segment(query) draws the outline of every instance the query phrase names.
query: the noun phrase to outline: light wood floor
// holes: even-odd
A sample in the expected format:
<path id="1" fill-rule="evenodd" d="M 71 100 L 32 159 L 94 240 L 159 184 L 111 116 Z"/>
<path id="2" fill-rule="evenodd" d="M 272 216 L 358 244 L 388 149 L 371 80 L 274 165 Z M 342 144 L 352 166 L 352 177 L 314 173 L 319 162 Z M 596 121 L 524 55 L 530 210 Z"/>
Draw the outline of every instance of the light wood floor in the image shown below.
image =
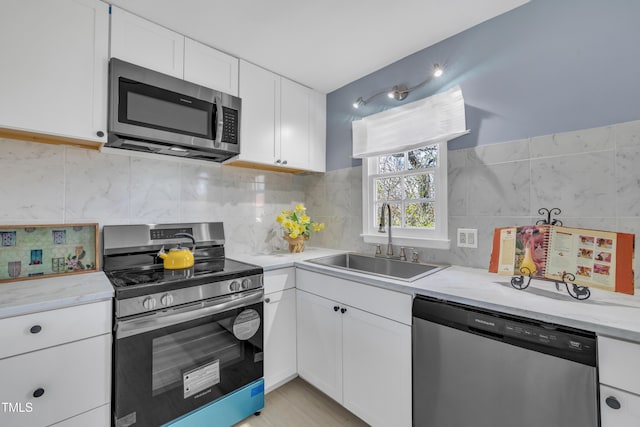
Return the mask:
<path id="1" fill-rule="evenodd" d="M 337 403 L 300 378 L 296 378 L 286 384 L 272 391 L 265 396 L 265 407 L 259 416 L 252 416 L 237 424 L 233 427 L 358 427 L 364 427 L 368 425 Z"/>

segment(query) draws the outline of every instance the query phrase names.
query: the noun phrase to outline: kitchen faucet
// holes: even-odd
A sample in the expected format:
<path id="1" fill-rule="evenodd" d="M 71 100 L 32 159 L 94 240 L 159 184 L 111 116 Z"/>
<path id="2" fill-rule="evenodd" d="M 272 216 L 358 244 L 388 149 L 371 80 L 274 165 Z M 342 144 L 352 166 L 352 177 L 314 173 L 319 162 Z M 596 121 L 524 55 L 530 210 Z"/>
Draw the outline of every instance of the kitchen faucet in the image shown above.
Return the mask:
<path id="1" fill-rule="evenodd" d="M 391 226 L 392 222 L 391 217 L 391 210 L 390 206 L 386 201 L 382 205 L 380 213 L 379 233 L 385 233 L 384 226 L 385 228 L 385 207 L 387 208 L 388 214 L 388 241 L 386 254 L 388 258 L 393 256 L 392 239 Z"/>

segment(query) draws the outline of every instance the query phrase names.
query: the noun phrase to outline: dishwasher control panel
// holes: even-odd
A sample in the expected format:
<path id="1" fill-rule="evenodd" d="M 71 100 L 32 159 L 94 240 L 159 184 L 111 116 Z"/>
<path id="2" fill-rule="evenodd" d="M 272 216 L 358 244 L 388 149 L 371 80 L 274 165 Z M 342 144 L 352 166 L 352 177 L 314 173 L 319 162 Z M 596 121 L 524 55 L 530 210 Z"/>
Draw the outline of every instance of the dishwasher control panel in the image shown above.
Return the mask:
<path id="1" fill-rule="evenodd" d="M 576 352 L 595 352 L 595 339 L 587 337 L 583 337 L 565 332 L 551 325 L 540 324 L 540 326 L 510 319 L 476 312 L 468 312 L 467 323 L 470 329 L 480 331 L 499 338 L 501 335 L 508 342 L 510 337 L 518 341 L 528 342 L 567 351 Z"/>

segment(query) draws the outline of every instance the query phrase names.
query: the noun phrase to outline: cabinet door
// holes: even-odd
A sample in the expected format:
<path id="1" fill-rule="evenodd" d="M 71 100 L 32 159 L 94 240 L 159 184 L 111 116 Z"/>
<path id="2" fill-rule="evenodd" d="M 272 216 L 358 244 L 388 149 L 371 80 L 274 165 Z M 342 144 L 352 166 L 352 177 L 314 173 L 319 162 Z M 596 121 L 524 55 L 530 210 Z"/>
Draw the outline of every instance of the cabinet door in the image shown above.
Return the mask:
<path id="1" fill-rule="evenodd" d="M 601 427 L 637 427 L 640 419 L 640 396 L 629 393 L 602 385 L 600 385 Z M 619 406 L 617 410 L 613 408 L 607 403 L 607 399 L 616 408 L 616 402 Z"/>
<path id="2" fill-rule="evenodd" d="M 118 8 L 113 7 L 111 14 L 111 49 L 110 56 L 147 68 L 182 79 L 184 74 L 184 36 Z"/>
<path id="3" fill-rule="evenodd" d="M 301 377 L 338 402 L 342 403 L 342 315 L 339 310 L 339 304 L 333 301 L 313 295 L 303 291 L 297 290 L 297 333 L 298 373 Z"/>
<path id="4" fill-rule="evenodd" d="M 311 90 L 292 81 L 283 78 L 281 82 L 281 136 L 280 145 L 276 144 L 276 159 L 281 159 L 283 166 L 304 169 L 309 169 L 309 120 L 310 98 Z"/>
<path id="5" fill-rule="evenodd" d="M 0 394 L 3 402 L 20 402 L 24 405 L 28 402 L 32 403 L 31 413 L 9 412 L 0 414 L 3 426 L 39 427 L 52 424 L 109 403 L 111 396 L 111 334 L 103 335 L 0 360 L 0 371 L 2 378 L 0 385 Z"/>
<path id="6" fill-rule="evenodd" d="M 372 426 L 412 426 L 411 327 L 352 307 L 346 307 L 346 311 L 343 315 L 343 405 Z"/>
<path id="7" fill-rule="evenodd" d="M 295 289 L 288 290 L 267 294 L 265 298 L 264 311 L 264 343 L 265 347 L 264 368 L 265 391 L 269 392 L 295 377 L 297 372 L 296 341 L 296 304 Z"/>
<path id="8" fill-rule="evenodd" d="M 326 95 L 313 91 L 310 98 L 309 148 L 309 169 L 318 172 L 326 172 Z"/>
<path id="9" fill-rule="evenodd" d="M 184 67 L 184 79 L 191 82 L 214 89 L 236 96 L 238 95 L 238 59 L 189 38 L 185 38 Z"/>
<path id="10" fill-rule="evenodd" d="M 22 130 L 94 141 L 106 142 L 108 42 L 108 5 L 97 0 L 62 0 L 53 2 L 46 0 L 5 0 L 0 15 L 0 48 L 3 58 L 2 77 L 0 81 L 0 127 Z"/>
<path id="11" fill-rule="evenodd" d="M 265 164 L 275 165 L 274 143 L 280 140 L 280 76 L 244 61 L 240 61 L 239 84 L 239 94 L 242 101 L 241 132 L 241 150 L 240 159 Z"/>

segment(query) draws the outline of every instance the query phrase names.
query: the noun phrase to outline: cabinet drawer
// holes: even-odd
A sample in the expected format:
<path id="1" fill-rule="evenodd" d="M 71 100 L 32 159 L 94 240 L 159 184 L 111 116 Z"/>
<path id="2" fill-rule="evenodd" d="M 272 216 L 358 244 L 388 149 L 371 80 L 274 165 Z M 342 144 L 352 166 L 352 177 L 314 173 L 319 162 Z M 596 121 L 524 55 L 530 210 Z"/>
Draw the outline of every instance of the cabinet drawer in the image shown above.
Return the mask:
<path id="1" fill-rule="evenodd" d="M 109 427 L 111 423 L 110 404 L 107 404 L 102 406 L 55 424 L 50 427 L 53 427 Z"/>
<path id="2" fill-rule="evenodd" d="M 636 367 L 640 358 L 640 344 L 599 336 L 598 341 L 599 374 L 601 383 L 631 392 L 640 395 L 640 370 Z"/>
<path id="3" fill-rule="evenodd" d="M 110 387 L 111 373 L 111 335 L 107 334 L 9 358 L 0 361 L 0 401 L 26 404 L 31 403 L 32 409 L 31 413 L 7 412 L 2 413 L 2 423 L 7 426 L 40 427 L 61 421 L 86 411 L 109 403 L 111 391 Z"/>
<path id="4" fill-rule="evenodd" d="M 64 308 L 8 318 L 0 320 L 2 327 L 1 338 L 6 345 L 0 346 L 0 359 L 44 348 L 111 332 L 111 321 L 112 315 L 111 300 Z"/>
<path id="5" fill-rule="evenodd" d="M 264 273 L 264 290 L 265 294 L 281 291 L 295 287 L 295 268 L 284 268 L 279 270 L 268 271 Z"/>
<path id="6" fill-rule="evenodd" d="M 317 273 L 296 269 L 296 288 L 357 308 L 411 326 L 412 306 L 412 295 L 397 292 Z"/>
<path id="7" fill-rule="evenodd" d="M 601 384 L 600 389 L 601 427 L 636 427 L 640 418 L 640 396 L 629 393 L 602 385 Z M 619 409 L 614 409 L 607 404 L 607 399 L 614 398 L 619 404 Z"/>

